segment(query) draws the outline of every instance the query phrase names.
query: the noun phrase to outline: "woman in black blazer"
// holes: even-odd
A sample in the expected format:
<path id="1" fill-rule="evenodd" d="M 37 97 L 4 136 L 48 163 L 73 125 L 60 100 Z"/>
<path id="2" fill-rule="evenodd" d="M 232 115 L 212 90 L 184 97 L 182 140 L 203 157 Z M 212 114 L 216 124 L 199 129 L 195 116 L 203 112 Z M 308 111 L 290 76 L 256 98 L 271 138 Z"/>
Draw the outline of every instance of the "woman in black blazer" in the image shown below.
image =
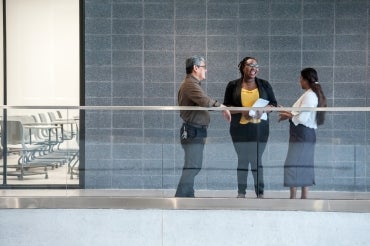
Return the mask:
<path id="1" fill-rule="evenodd" d="M 230 125 L 230 133 L 234 147 L 238 157 L 237 177 L 238 185 L 238 198 L 245 198 L 249 163 L 251 164 L 251 169 L 254 181 L 255 192 L 258 198 L 263 198 L 264 192 L 263 169 L 261 161 L 264 150 L 266 146 L 269 134 L 269 119 L 262 119 L 267 115 L 263 115 L 263 112 L 257 112 L 253 117 L 249 115 L 249 111 L 231 111 L 232 117 Z M 239 64 L 239 69 L 241 74 L 240 78 L 229 82 L 226 88 L 223 104 L 229 107 L 251 107 L 260 98 L 269 101 L 269 106 L 277 106 L 277 102 L 272 88 L 268 81 L 256 77 L 259 71 L 259 66 L 255 57 L 245 57 Z"/>

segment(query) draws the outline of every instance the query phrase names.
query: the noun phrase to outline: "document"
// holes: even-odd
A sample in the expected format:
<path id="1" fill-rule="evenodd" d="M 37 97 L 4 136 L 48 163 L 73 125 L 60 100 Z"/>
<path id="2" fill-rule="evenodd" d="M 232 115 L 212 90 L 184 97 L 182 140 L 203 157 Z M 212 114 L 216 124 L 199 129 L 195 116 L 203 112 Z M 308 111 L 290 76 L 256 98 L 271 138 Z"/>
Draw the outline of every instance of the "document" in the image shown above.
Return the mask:
<path id="1" fill-rule="evenodd" d="M 251 106 L 254 107 L 266 107 L 268 105 L 269 101 L 261 98 L 260 98 Z M 249 113 L 250 116 L 252 117 L 256 116 L 256 111 L 254 110 L 250 110 Z M 260 119 L 265 120 L 267 120 L 267 113 L 263 113 Z"/>

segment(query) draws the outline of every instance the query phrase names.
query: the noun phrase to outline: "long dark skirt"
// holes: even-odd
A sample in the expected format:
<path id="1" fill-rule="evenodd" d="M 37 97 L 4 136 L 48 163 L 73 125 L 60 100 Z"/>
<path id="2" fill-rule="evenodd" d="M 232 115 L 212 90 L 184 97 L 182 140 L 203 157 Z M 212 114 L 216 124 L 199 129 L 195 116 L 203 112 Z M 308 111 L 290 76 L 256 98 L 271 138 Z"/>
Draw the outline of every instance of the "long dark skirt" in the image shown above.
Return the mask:
<path id="1" fill-rule="evenodd" d="M 314 169 L 314 153 L 315 149 L 316 137 L 315 129 L 309 128 L 299 124 L 296 126 L 290 121 L 290 131 L 289 146 L 287 155 L 286 160 L 284 166 L 284 186 L 289 187 L 298 187 L 311 186 L 315 184 Z"/>

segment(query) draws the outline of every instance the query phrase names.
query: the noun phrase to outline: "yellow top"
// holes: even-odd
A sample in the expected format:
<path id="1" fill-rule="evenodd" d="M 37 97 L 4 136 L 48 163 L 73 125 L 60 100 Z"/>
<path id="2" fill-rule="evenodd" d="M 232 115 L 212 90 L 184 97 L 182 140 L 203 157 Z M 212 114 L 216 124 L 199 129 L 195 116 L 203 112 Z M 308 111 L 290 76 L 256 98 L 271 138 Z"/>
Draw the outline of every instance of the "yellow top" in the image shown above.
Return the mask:
<path id="1" fill-rule="evenodd" d="M 251 90 L 249 90 L 242 88 L 241 93 L 241 98 L 242 106 L 245 107 L 252 107 L 255 102 L 259 99 L 259 93 L 258 88 Z M 240 124 L 246 124 L 250 122 L 253 123 L 259 123 L 261 119 L 257 119 L 249 120 L 242 116 L 240 122 Z"/>

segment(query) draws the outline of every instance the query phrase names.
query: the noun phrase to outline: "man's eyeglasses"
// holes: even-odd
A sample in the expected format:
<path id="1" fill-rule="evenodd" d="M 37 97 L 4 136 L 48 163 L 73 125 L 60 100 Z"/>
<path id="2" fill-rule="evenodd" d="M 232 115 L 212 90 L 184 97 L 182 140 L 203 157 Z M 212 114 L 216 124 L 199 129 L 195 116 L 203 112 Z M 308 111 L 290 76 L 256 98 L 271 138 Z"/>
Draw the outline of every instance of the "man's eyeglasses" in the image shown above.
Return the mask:
<path id="1" fill-rule="evenodd" d="M 259 67 L 259 65 L 257 64 L 249 63 L 251 64 L 247 63 L 244 65 L 251 67 L 251 68 L 255 68 L 258 69 Z"/>
<path id="2" fill-rule="evenodd" d="M 206 65 L 197 65 L 197 67 L 204 67 L 202 68 L 206 69 Z"/>

